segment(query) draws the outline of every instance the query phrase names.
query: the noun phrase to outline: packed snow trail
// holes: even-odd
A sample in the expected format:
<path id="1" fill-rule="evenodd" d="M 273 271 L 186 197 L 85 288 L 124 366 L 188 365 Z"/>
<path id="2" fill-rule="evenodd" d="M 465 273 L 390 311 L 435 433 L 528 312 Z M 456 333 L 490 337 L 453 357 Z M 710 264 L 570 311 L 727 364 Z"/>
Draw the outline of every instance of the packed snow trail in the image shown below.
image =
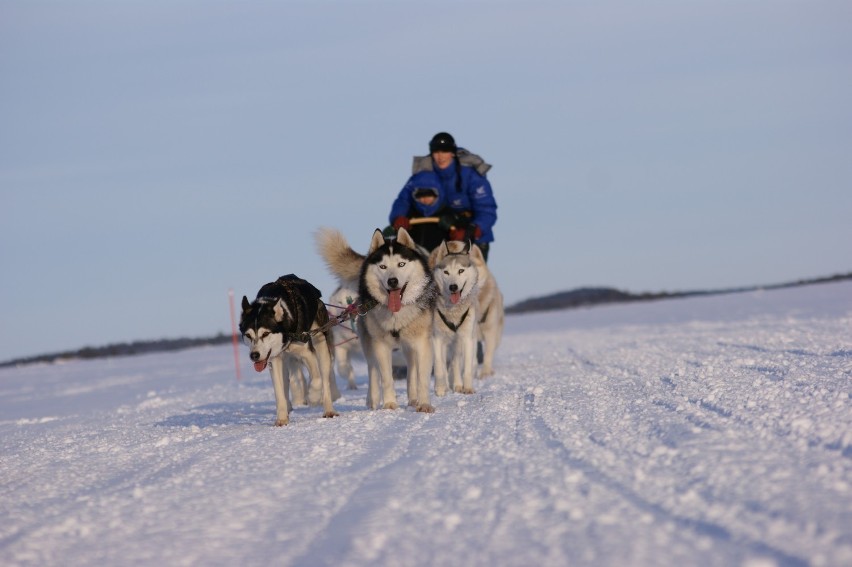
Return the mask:
<path id="1" fill-rule="evenodd" d="M 748 565 L 852 565 L 852 282 L 794 289 L 508 317 L 494 378 L 476 382 L 477 393 L 433 398 L 436 413 L 366 410 L 366 366 L 357 362 L 358 392 L 347 391 L 335 405 L 342 416 L 322 420 L 320 408 L 296 408 L 287 427 L 274 428 L 274 401 L 268 374 L 245 373 L 241 383 L 234 378 L 231 345 L 163 354 L 0 370 L 0 564 L 7 565 L 500 565 Z"/>

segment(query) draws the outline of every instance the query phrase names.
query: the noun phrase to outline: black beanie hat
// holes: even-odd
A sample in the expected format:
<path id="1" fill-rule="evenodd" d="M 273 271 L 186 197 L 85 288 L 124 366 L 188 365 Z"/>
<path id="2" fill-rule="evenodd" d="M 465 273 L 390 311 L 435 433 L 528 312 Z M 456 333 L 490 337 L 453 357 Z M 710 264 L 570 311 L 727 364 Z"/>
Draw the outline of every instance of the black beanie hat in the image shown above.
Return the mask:
<path id="1" fill-rule="evenodd" d="M 457 147 L 454 138 L 448 133 L 444 132 L 440 132 L 432 138 L 429 144 L 430 153 L 433 153 L 437 151 L 456 153 Z"/>

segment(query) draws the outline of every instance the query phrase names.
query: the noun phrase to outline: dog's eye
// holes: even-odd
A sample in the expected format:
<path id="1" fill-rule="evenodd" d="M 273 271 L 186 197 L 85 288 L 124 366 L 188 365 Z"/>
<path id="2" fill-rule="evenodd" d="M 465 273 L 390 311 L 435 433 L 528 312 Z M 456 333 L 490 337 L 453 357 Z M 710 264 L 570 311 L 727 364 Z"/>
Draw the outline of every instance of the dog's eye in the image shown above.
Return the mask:
<path id="1" fill-rule="evenodd" d="M 387 268 L 387 266 L 383 264 L 380 264 L 379 267 L 381 270 L 386 270 Z"/>
<path id="2" fill-rule="evenodd" d="M 399 262 L 398 265 L 399 269 L 400 268 L 404 267 L 406 263 L 404 262 Z"/>
<path id="3" fill-rule="evenodd" d="M 260 337 L 261 339 L 265 339 L 270 333 L 265 331 L 265 332 L 262 333 Z"/>
<path id="4" fill-rule="evenodd" d="M 459 269 L 458 273 L 461 274 L 464 272 L 464 269 Z"/>
<path id="5" fill-rule="evenodd" d="M 449 276 L 449 272 L 448 270 L 444 270 L 444 274 L 448 276 Z"/>

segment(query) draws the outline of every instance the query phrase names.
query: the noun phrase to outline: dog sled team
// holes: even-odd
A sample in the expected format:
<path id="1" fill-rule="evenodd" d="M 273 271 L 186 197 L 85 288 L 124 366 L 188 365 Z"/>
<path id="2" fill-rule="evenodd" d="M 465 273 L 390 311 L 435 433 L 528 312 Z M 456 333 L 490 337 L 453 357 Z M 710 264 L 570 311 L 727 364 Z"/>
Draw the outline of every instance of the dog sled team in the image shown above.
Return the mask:
<path id="1" fill-rule="evenodd" d="M 369 368 L 366 406 L 372 409 L 398 409 L 394 378 L 394 358 L 405 359 L 407 404 L 420 412 L 434 412 L 430 394 L 433 374 L 435 395 L 443 396 L 450 392 L 474 394 L 474 378 L 493 375 L 494 355 L 502 337 L 504 318 L 502 295 L 486 263 L 497 209 L 485 172 L 490 168 L 481 158 L 457 147 L 451 135 L 441 132 L 430 141 L 430 156 L 415 157 L 412 176 L 392 205 L 388 229 L 374 231 L 365 254 L 354 250 L 339 230 L 321 227 L 315 234 L 318 251 L 341 285 L 324 304 L 320 291 L 309 282 L 290 273 L 262 286 L 253 302 L 243 296 L 240 329 L 256 371 L 270 370 L 276 402 L 276 425 L 287 425 L 293 405 L 323 405 L 323 417 L 338 416 L 332 402 L 339 397 L 333 363 L 351 390 L 356 386 L 350 355 L 360 348 Z"/>

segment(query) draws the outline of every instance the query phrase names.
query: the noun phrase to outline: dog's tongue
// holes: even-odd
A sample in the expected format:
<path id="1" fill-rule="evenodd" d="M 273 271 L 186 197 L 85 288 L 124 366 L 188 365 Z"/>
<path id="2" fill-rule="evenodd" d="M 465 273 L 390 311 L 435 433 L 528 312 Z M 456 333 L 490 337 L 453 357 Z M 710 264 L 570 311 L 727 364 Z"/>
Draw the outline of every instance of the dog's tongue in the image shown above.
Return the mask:
<path id="1" fill-rule="evenodd" d="M 388 291 L 388 306 L 389 310 L 393 313 L 400 311 L 401 307 L 401 299 L 402 293 L 401 289 L 394 289 Z"/>
<path id="2" fill-rule="evenodd" d="M 450 294 L 450 300 L 452 304 L 456 304 L 460 301 L 461 292 L 454 292 Z"/>
<path id="3" fill-rule="evenodd" d="M 254 368 L 257 372 L 261 372 L 265 369 L 267 365 L 267 360 L 262 360 L 264 361 L 260 361 L 254 362 Z"/>

